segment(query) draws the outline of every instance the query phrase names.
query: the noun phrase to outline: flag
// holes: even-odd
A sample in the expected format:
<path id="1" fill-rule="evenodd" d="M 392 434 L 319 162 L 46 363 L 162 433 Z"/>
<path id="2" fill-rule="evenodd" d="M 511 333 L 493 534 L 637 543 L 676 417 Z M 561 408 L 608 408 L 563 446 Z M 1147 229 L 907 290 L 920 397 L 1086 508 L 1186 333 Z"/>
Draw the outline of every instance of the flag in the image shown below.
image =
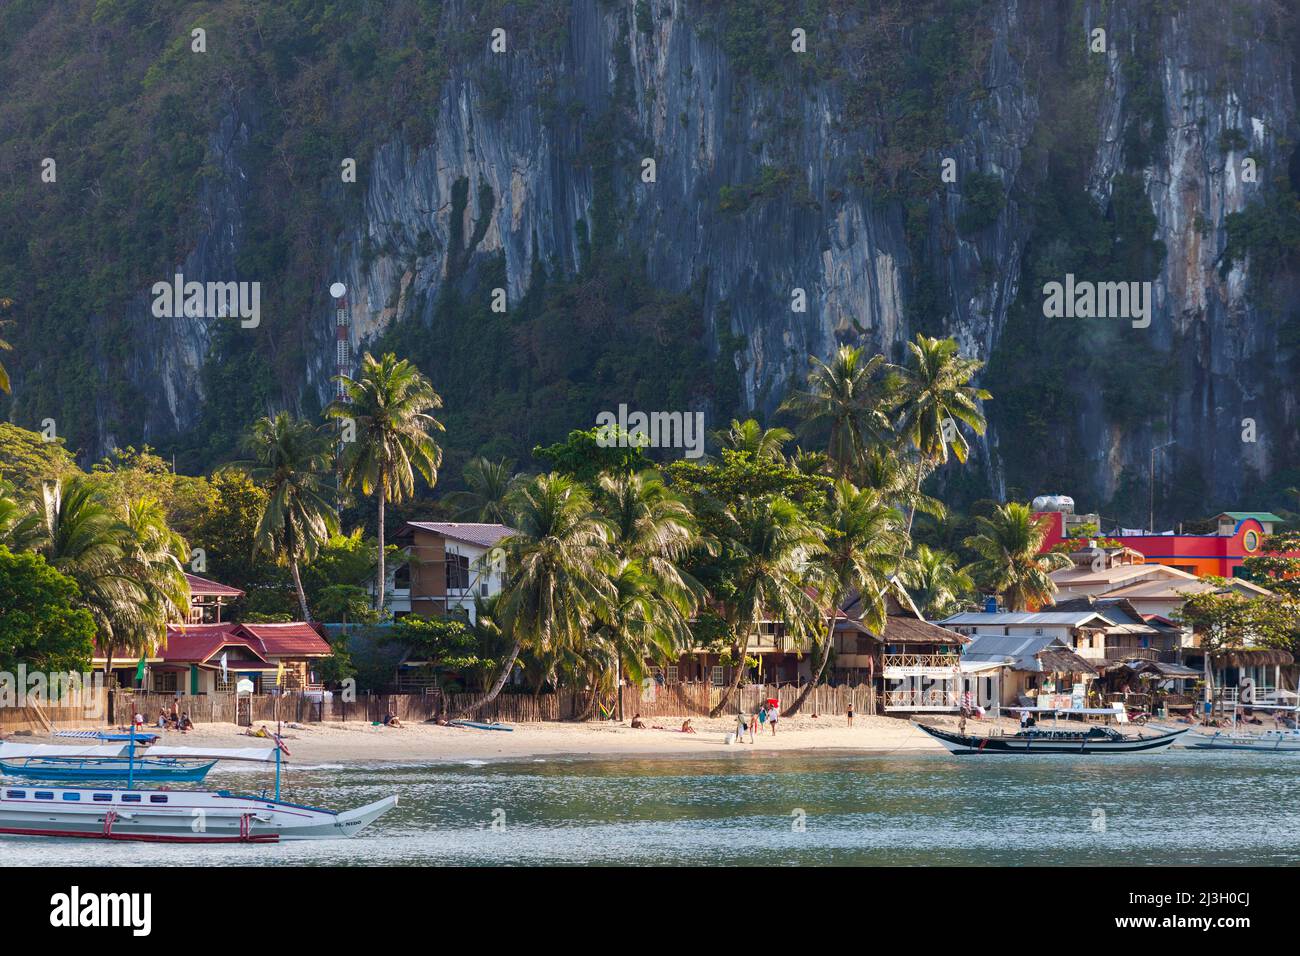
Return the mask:
<path id="1" fill-rule="evenodd" d="M 284 662 L 282 660 L 277 663 L 276 680 L 276 686 L 278 687 L 282 685 L 285 672 Z"/>
<path id="2" fill-rule="evenodd" d="M 146 663 L 146 657 L 143 652 L 137 664 L 136 675 L 136 679 L 139 681 L 143 681 L 145 675 Z"/>
<path id="3" fill-rule="evenodd" d="M 228 681 L 227 670 L 227 663 L 228 657 L 227 652 L 223 651 L 220 661 L 221 667 L 222 682 L 225 683 Z"/>

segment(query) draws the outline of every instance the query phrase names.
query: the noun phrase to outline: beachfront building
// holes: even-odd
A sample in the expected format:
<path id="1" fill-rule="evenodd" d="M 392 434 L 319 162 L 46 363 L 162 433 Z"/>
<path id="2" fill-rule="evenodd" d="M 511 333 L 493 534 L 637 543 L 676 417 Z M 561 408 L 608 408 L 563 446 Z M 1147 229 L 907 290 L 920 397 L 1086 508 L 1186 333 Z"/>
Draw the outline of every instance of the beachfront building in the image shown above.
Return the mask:
<path id="1" fill-rule="evenodd" d="M 190 606 L 186 624 L 204 624 L 221 623 L 226 612 L 226 606 L 244 596 L 245 591 L 191 574 L 185 573 L 190 593 Z"/>
<path id="2" fill-rule="evenodd" d="M 1017 706 L 1063 706 L 1077 709 L 1087 705 L 1091 682 L 1096 680 L 1098 673 L 1093 663 L 1074 653 L 1062 638 L 1056 636 L 994 633 L 990 631 L 973 635 L 961 653 L 961 693 L 969 694 L 972 702 L 996 714 L 1000 709 Z M 1083 689 L 1082 702 L 1077 702 L 1076 689 Z"/>
<path id="3" fill-rule="evenodd" d="M 389 569 L 384 605 L 397 619 L 413 613 L 432 618 L 464 613 L 472 622 L 475 614 L 475 598 L 488 598 L 500 592 L 504 583 L 504 554 L 498 545 L 514 531 L 502 524 L 453 522 L 409 522 L 396 534 L 396 543 L 402 546 L 408 560 Z"/>
<path id="4" fill-rule="evenodd" d="M 151 692 L 190 696 L 232 692 L 241 677 L 252 681 L 257 693 L 268 693 L 276 689 L 285 692 L 318 689 L 320 681 L 314 670 L 321 659 L 332 655 L 332 649 L 313 625 L 304 623 L 240 624 L 227 622 L 191 625 L 168 625 L 165 644 L 144 659 L 145 667 L 140 689 Z M 136 687 L 140 660 L 113 660 L 111 672 L 118 687 Z M 108 662 L 99 656 L 91 665 L 102 670 Z"/>
<path id="5" fill-rule="evenodd" d="M 927 622 L 903 587 L 895 580 L 885 595 L 886 614 L 884 627 L 876 632 L 860 620 L 862 612 L 860 596 L 853 596 L 841 607 L 846 616 L 846 627 L 836 627 L 835 666 L 831 676 L 834 682 L 853 683 L 865 676 L 870 682 L 872 675 L 878 675 L 884 713 L 924 712 L 956 712 L 960 706 L 960 651 L 969 639 L 957 631 Z M 857 629 L 848 628 L 847 623 L 857 623 Z"/>
<path id="6" fill-rule="evenodd" d="M 1120 529 L 1105 534 L 1105 538 L 1142 555 L 1146 564 L 1163 564 L 1194 576 L 1236 577 L 1245 558 L 1266 553 L 1262 542 L 1283 519 L 1269 512 L 1232 511 L 1219 514 L 1213 520 L 1214 532 L 1207 534 L 1179 534 L 1172 531 L 1161 533 L 1146 530 Z M 1078 534 L 1081 528 L 1088 526 L 1100 529 L 1100 518 L 1097 514 L 1073 515 L 1073 503 L 1068 498 L 1052 503 L 1046 498 L 1035 499 L 1035 512 L 1048 526 L 1042 549 L 1047 551 Z M 1288 553 L 1299 558 L 1300 553 Z"/>

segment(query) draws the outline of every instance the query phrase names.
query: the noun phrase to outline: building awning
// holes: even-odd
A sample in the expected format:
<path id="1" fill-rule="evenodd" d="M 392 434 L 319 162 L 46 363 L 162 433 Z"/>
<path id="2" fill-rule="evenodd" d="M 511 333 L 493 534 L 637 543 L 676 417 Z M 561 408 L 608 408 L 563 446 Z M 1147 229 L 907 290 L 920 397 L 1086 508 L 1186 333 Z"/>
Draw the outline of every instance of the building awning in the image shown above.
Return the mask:
<path id="1" fill-rule="evenodd" d="M 1183 665 L 1164 662 L 1144 660 L 1133 660 L 1125 662 L 1124 666 L 1136 673 L 1155 673 L 1162 677 L 1177 679 L 1184 678 L 1194 678 L 1202 676 L 1200 671 Z"/>

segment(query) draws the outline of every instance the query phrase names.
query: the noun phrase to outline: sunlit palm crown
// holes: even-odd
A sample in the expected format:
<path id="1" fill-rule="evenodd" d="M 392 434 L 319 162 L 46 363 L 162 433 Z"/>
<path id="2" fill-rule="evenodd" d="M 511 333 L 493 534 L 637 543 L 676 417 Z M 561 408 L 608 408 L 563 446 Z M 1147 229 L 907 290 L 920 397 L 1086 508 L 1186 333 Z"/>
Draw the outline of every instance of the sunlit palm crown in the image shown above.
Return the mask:
<path id="1" fill-rule="evenodd" d="M 1000 507 L 992 518 L 981 516 L 977 518 L 978 534 L 966 538 L 964 543 L 980 555 L 980 559 L 971 566 L 970 571 L 979 585 L 1003 596 L 1006 605 L 1013 610 L 1027 610 L 1031 605 L 1040 606 L 1050 601 L 1057 587 L 1050 577 L 1050 572 L 1070 565 L 1070 559 L 1064 555 L 1050 552 L 1038 554 L 1048 530 L 1027 505 L 1010 503 Z"/>

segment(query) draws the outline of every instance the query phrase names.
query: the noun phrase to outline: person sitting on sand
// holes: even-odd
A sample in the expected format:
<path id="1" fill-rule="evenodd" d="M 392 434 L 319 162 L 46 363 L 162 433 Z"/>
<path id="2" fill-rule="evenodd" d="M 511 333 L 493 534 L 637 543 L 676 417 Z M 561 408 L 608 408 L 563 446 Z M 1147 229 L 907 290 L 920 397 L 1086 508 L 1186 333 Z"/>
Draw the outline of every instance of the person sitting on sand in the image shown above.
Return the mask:
<path id="1" fill-rule="evenodd" d="M 167 719 L 164 711 L 160 710 L 157 720 L 156 726 L 160 729 L 165 729 L 167 725 Z"/>
<path id="2" fill-rule="evenodd" d="M 400 728 L 402 726 L 397 716 L 391 713 L 386 713 L 383 718 L 382 722 L 383 726 Z"/>
<path id="3" fill-rule="evenodd" d="M 692 725 L 692 721 L 688 717 L 683 723 L 681 729 L 681 733 L 695 734 L 696 732 Z"/>
<path id="4" fill-rule="evenodd" d="M 646 726 L 638 711 L 634 716 L 631 722 L 631 729 L 645 729 Z"/>
<path id="5" fill-rule="evenodd" d="M 246 736 L 261 738 L 269 738 L 272 736 L 263 724 L 255 730 L 250 729 L 244 732 Z"/>
<path id="6" fill-rule="evenodd" d="M 187 711 L 180 719 L 178 728 L 181 732 L 186 733 L 190 732 L 193 728 L 193 723 Z"/>

